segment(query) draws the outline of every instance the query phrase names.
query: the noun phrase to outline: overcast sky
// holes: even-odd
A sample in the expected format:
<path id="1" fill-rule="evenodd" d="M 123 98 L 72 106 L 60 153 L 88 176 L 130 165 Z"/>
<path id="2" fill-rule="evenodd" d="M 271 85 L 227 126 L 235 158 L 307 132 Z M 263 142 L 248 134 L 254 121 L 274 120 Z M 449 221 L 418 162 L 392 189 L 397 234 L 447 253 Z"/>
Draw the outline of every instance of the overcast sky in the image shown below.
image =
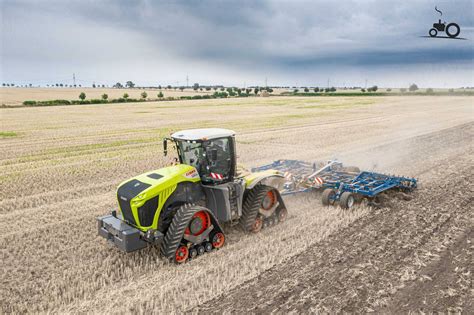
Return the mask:
<path id="1" fill-rule="evenodd" d="M 77 82 L 85 86 L 93 83 L 109 84 L 131 80 L 141 85 L 185 85 L 187 75 L 191 84 L 264 85 L 266 77 L 269 85 L 327 86 L 354 86 L 373 85 L 399 87 L 414 82 L 423 87 L 449 87 L 474 86 L 473 70 L 474 34 L 473 0 L 420 1 L 216 1 L 87 1 L 16 1 L 0 0 L 2 17 L 0 81 L 5 82 L 42 84 L 59 83 L 72 84 L 72 73 L 76 74 Z M 460 37 L 468 40 L 436 39 L 423 37 L 439 18 L 447 22 L 457 22 L 461 27 Z M 442 16 L 434 10 L 436 5 L 442 12 Z"/>

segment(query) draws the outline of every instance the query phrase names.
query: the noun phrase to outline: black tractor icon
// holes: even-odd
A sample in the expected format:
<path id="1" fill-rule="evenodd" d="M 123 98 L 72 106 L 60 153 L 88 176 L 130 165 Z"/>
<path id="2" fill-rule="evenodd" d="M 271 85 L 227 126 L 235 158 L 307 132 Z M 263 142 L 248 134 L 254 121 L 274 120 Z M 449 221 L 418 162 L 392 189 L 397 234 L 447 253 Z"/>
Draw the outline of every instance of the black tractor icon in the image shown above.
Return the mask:
<path id="1" fill-rule="evenodd" d="M 429 31 L 429 35 L 432 37 L 436 37 L 439 31 L 440 32 L 446 32 L 447 35 L 451 38 L 455 38 L 459 35 L 460 31 L 460 28 L 458 24 L 454 23 L 450 23 L 446 25 L 446 22 L 442 23 L 440 18 L 438 22 L 439 23 L 434 23 L 432 28 Z"/>

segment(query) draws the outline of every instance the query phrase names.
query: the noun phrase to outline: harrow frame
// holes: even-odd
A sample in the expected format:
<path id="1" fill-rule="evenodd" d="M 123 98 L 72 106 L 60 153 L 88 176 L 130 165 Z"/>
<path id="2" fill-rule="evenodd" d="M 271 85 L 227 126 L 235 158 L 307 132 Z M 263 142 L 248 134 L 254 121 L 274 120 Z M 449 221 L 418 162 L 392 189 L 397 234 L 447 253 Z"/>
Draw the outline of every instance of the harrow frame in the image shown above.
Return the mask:
<path id="1" fill-rule="evenodd" d="M 280 171 L 284 176 L 286 180 L 281 191 L 281 195 L 292 195 L 316 190 L 333 189 L 335 193 L 331 195 L 330 199 L 335 202 L 339 201 L 342 195 L 347 192 L 361 196 L 371 200 L 381 193 L 394 189 L 400 190 L 404 192 L 409 192 L 417 188 L 417 179 L 403 176 L 398 176 L 366 171 L 360 171 L 356 168 L 352 167 L 344 167 L 344 165 L 336 160 L 329 161 L 325 164 L 320 162 L 310 163 L 297 160 L 277 160 L 270 164 L 252 168 L 252 172 L 265 171 L 263 170 L 274 169 Z"/>

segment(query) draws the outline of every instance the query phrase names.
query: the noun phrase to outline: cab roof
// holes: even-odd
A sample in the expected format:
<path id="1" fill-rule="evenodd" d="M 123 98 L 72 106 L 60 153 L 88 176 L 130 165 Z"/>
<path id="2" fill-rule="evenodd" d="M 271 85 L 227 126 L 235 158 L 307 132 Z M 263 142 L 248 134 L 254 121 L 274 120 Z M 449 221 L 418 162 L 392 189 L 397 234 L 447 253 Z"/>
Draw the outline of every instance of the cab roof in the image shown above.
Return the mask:
<path id="1" fill-rule="evenodd" d="M 216 128 L 205 128 L 201 129 L 192 129 L 179 131 L 172 134 L 171 136 L 173 139 L 188 140 L 207 140 L 226 137 L 232 136 L 236 135 L 234 131 L 228 129 Z"/>

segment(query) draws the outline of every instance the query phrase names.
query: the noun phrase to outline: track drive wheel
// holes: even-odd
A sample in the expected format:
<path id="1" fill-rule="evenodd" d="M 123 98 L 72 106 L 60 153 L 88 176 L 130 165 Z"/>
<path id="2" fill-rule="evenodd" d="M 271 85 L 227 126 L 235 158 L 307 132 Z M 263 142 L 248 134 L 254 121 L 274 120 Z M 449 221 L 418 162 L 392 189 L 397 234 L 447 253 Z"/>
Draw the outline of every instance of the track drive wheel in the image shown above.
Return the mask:
<path id="1" fill-rule="evenodd" d="M 340 206 L 344 209 L 348 209 L 352 208 L 355 202 L 355 199 L 353 194 L 349 192 L 345 192 L 343 193 L 342 194 L 339 203 Z"/>
<path id="2" fill-rule="evenodd" d="M 333 189 L 329 188 L 327 188 L 323 191 L 322 196 L 322 204 L 325 206 L 333 205 L 335 201 L 334 200 L 336 193 Z"/>
<path id="3" fill-rule="evenodd" d="M 243 204 L 242 215 L 240 219 L 240 224 L 244 231 L 257 233 L 262 229 L 264 221 L 261 213 L 265 213 L 269 217 L 272 211 L 276 211 L 275 206 L 278 201 L 278 193 L 275 188 L 264 185 L 258 185 L 251 189 L 248 193 Z"/>

